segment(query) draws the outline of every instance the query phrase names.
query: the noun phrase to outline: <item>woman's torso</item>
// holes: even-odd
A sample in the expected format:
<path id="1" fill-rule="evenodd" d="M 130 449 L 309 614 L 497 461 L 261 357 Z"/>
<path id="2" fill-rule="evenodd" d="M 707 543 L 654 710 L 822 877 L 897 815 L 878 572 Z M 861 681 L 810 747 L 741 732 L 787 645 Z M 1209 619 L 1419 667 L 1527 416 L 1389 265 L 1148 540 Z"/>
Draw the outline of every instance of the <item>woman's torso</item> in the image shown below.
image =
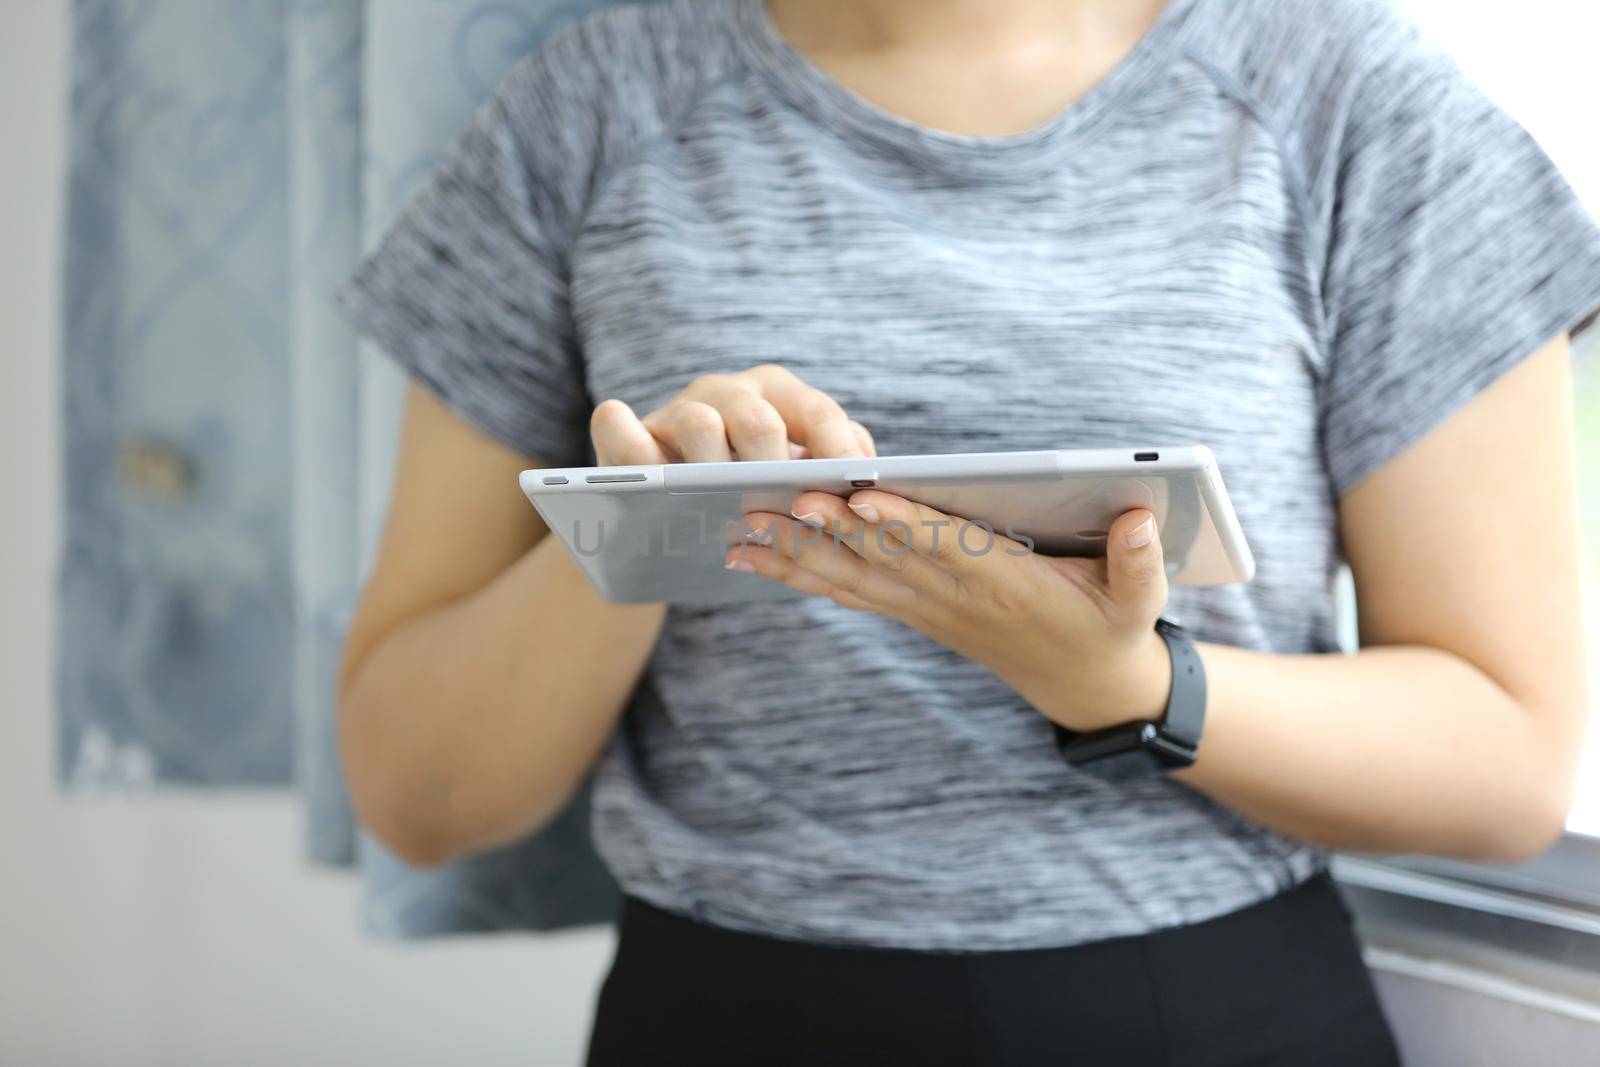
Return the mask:
<path id="1" fill-rule="evenodd" d="M 1283 129 L 1250 102 L 1227 27 L 1240 5 L 1175 0 L 1130 58 L 1090 95 L 1045 127 L 1018 137 L 978 141 L 901 124 L 828 80 L 779 40 L 753 0 L 614 12 L 589 31 L 609 49 L 641 49 L 656 58 L 617 93 L 603 137 L 632 138 L 598 177 L 570 255 L 572 312 L 591 398 L 620 397 L 641 412 L 657 406 L 698 375 L 776 361 L 831 394 L 872 431 L 882 454 L 1205 443 L 1215 451 L 1259 567 L 1249 586 L 1173 591 L 1169 610 L 1201 639 L 1281 652 L 1333 649 L 1330 577 L 1337 561 L 1335 511 L 1318 440 L 1318 232 Z M 930 948 L 989 949 L 1068 944 L 1210 918 L 1300 882 L 1322 863 L 1317 851 L 1253 825 L 1179 784 L 1162 780 L 1113 786 L 1073 773 L 1055 753 L 1047 723 L 987 671 L 891 621 L 809 601 L 671 610 L 642 692 L 604 762 L 593 812 L 598 845 L 627 890 L 655 904 L 727 926 L 815 940 Z"/>

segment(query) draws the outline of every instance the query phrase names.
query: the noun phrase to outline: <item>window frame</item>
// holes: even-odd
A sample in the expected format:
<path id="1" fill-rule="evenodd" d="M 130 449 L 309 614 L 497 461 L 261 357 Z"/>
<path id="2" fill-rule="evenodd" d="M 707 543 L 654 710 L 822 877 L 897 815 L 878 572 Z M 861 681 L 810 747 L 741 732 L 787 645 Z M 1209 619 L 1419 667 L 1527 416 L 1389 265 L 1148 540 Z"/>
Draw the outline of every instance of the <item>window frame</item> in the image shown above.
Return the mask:
<path id="1" fill-rule="evenodd" d="M 1486 969 L 1499 975 L 1590 1003 L 1600 1003 L 1600 838 L 1568 832 L 1548 853 L 1520 865 L 1492 866 L 1432 857 L 1336 854 L 1331 868 L 1369 946 Z"/>

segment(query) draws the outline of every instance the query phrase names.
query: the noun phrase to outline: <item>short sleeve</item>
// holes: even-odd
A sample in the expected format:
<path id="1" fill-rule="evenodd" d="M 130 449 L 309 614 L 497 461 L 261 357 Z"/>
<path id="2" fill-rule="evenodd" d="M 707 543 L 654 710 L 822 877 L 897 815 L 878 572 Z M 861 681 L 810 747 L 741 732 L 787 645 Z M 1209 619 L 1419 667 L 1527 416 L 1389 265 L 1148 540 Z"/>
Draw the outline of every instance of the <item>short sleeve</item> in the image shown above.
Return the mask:
<path id="1" fill-rule="evenodd" d="M 525 457 L 563 467 L 587 462 L 589 405 L 569 301 L 568 243 L 578 208 L 575 190 L 585 187 L 590 166 L 580 136 L 593 125 L 574 113 L 583 106 L 581 80 L 564 79 L 556 67 L 563 42 L 558 38 L 512 72 L 448 150 L 423 187 L 338 293 L 340 308 L 355 327 L 465 420 Z"/>
<path id="2" fill-rule="evenodd" d="M 1337 150 L 1324 295 L 1327 360 L 1320 397 L 1324 455 L 1332 485 L 1340 495 L 1448 418 L 1528 355 L 1564 332 L 1581 330 L 1600 306 L 1600 229 L 1532 138 L 1467 80 L 1447 56 L 1409 30 L 1388 41 L 1355 88 Z"/>

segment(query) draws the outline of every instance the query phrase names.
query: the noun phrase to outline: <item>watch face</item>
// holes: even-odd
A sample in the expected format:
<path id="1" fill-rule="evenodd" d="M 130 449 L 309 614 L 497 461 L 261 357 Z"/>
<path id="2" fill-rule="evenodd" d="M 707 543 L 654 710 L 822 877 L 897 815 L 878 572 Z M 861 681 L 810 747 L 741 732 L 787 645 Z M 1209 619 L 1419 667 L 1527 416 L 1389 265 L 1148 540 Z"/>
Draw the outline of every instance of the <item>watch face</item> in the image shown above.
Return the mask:
<path id="1" fill-rule="evenodd" d="M 1175 768 L 1193 764 L 1196 754 L 1195 748 L 1165 734 L 1157 723 L 1147 721 L 1132 723 L 1077 737 L 1062 745 L 1062 753 L 1070 764 L 1104 781 L 1130 781 L 1160 776 Z"/>

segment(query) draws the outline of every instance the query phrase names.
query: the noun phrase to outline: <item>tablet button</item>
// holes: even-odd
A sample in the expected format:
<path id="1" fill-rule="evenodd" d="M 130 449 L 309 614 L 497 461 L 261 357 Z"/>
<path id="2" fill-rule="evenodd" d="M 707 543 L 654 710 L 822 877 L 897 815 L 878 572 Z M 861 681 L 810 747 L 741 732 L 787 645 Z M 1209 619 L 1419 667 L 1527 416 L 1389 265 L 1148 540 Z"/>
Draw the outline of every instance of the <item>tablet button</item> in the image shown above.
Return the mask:
<path id="1" fill-rule="evenodd" d="M 642 482 L 647 480 L 647 475 L 643 473 L 621 473 L 617 474 L 599 474 L 586 476 L 586 482 L 591 484 L 606 483 Z"/>
<path id="2" fill-rule="evenodd" d="M 854 472 L 847 474 L 846 479 L 853 488 L 869 488 L 876 485 L 878 478 L 878 473 L 874 470 Z"/>
<path id="3" fill-rule="evenodd" d="M 543 485 L 563 485 L 568 484 L 568 479 L 564 476 L 547 476 L 543 478 Z"/>

